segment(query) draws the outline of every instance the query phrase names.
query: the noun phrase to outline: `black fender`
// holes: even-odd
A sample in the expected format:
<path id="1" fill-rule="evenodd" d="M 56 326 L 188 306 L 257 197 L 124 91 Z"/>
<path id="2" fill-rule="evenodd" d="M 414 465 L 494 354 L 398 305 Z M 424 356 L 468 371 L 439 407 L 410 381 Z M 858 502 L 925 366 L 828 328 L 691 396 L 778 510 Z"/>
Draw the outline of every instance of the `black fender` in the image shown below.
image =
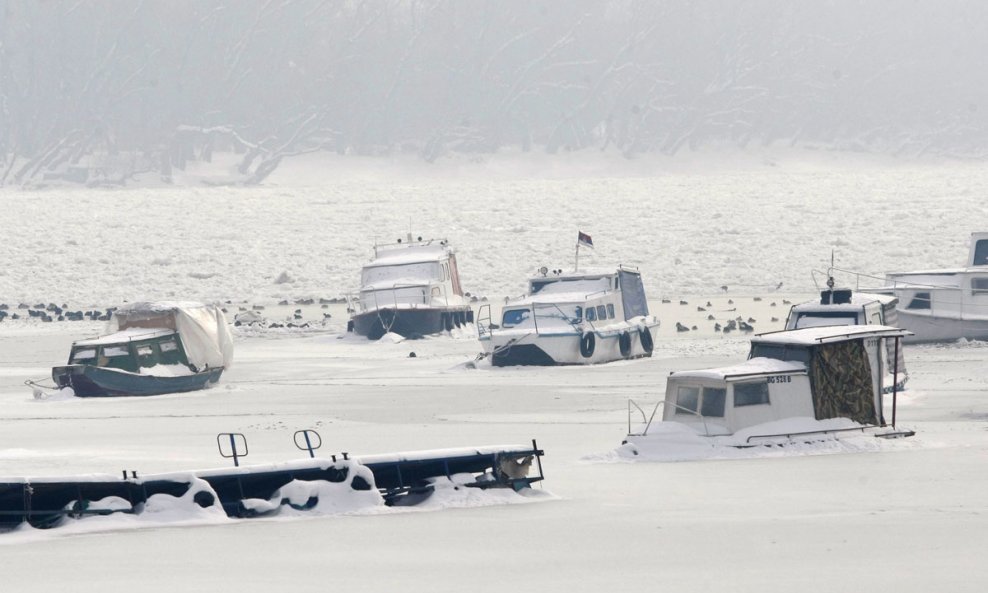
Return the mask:
<path id="1" fill-rule="evenodd" d="M 580 349 L 581 355 L 585 358 L 589 358 L 594 354 L 596 338 L 593 332 L 583 333 L 580 339 Z"/>

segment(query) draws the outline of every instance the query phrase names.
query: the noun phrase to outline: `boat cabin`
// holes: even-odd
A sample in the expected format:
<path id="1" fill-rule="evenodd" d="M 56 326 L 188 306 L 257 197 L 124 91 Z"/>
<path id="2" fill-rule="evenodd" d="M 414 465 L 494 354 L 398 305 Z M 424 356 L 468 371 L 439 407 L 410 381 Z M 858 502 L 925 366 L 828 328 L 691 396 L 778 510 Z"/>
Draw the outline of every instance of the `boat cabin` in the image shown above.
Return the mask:
<path id="1" fill-rule="evenodd" d="M 617 271 L 564 273 L 560 270 L 550 273 L 544 266 L 537 275 L 529 279 L 527 295 L 506 304 L 502 310 L 501 329 L 532 329 L 539 331 L 557 329 L 569 329 L 583 324 L 602 325 L 627 321 L 635 317 L 648 316 L 649 312 L 641 276 L 638 271 L 621 267 Z"/>
<path id="2" fill-rule="evenodd" d="M 431 240 L 423 241 L 420 237 L 418 241 L 398 242 L 393 244 L 375 246 L 373 259 L 362 267 L 358 306 L 360 311 L 373 310 L 386 307 L 446 306 L 452 304 L 460 305 L 463 295 L 455 255 L 445 240 Z"/>
<path id="3" fill-rule="evenodd" d="M 748 360 L 740 364 L 723 368 L 674 372 L 668 378 L 662 420 L 692 425 L 701 434 L 709 436 L 730 435 L 751 427 L 776 421 L 803 417 L 818 420 L 845 418 L 863 425 L 884 426 L 884 384 L 890 372 L 895 383 L 896 369 L 885 369 L 885 341 L 897 342 L 909 332 L 893 327 L 869 325 L 815 327 L 763 334 L 753 338 Z"/>
<path id="4" fill-rule="evenodd" d="M 896 326 L 898 319 L 896 308 L 899 300 L 892 295 L 854 293 L 849 289 L 822 290 L 820 299 L 798 304 L 791 307 L 785 328 L 790 330 L 829 325 L 879 325 Z"/>
<path id="5" fill-rule="evenodd" d="M 131 328 L 102 337 L 74 342 L 68 362 L 69 365 L 90 365 L 100 367 L 119 369 L 133 373 L 140 373 L 142 369 L 151 370 L 162 365 L 175 368 L 183 369 L 187 372 L 193 372 L 180 337 L 175 330 Z"/>

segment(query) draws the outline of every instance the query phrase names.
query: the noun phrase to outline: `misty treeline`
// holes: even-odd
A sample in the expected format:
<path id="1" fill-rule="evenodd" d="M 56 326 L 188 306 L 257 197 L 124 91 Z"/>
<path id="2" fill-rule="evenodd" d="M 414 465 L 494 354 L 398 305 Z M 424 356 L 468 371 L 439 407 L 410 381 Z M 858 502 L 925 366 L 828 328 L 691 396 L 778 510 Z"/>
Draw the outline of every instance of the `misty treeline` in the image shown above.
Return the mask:
<path id="1" fill-rule="evenodd" d="M 985 58 L 988 53 L 988 6 L 980 1 L 623 0 L 0 0 L 0 184 L 21 185 L 56 179 L 89 183 L 123 183 L 139 173 L 154 173 L 166 180 L 193 161 L 210 161 L 220 153 L 237 156 L 236 183 L 260 183 L 286 158 L 316 150 L 367 155 L 413 152 L 430 162 L 452 153 L 490 153 L 507 148 L 555 153 L 580 150 L 614 150 L 630 158 L 649 151 L 672 155 L 713 145 L 737 147 L 772 144 L 912 155 L 931 154 L 981 158 L 988 152 Z"/>

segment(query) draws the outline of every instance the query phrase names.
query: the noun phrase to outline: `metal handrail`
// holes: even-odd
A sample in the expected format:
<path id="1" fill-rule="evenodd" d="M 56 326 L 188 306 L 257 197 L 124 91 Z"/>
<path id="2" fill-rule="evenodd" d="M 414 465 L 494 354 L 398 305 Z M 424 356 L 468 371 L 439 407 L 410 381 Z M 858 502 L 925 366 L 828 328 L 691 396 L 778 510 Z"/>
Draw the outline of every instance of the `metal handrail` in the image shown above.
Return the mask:
<path id="1" fill-rule="evenodd" d="M 711 436 L 706 421 L 706 417 L 698 411 L 687 408 L 665 400 L 661 400 L 656 403 L 644 429 L 640 435 L 632 435 L 635 436 L 646 436 L 660 405 L 669 405 L 678 410 L 682 410 L 700 418 L 704 428 L 704 432 L 706 436 Z M 629 404 L 633 405 L 640 410 L 642 409 L 636 403 L 629 399 Z M 628 432 L 631 436 L 630 421 L 631 410 L 629 406 L 629 428 Z M 644 411 L 642 413 L 644 420 Z"/>
<path id="2" fill-rule="evenodd" d="M 760 438 L 772 438 L 783 437 L 790 438 L 796 436 L 803 436 L 813 434 L 824 434 L 842 432 L 863 431 L 868 428 L 880 428 L 880 426 L 868 424 L 858 427 L 831 429 L 822 429 L 810 431 L 806 431 L 783 433 L 760 435 L 751 435 L 746 439 L 746 443 L 750 443 L 751 439 Z"/>

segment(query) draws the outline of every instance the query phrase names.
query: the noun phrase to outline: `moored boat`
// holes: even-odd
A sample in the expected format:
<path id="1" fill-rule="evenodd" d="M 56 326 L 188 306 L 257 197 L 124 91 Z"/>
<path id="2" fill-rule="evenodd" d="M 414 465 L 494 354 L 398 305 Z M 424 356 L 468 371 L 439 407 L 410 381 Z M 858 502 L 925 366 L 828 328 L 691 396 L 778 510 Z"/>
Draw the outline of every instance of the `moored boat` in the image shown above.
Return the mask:
<path id="1" fill-rule="evenodd" d="M 674 372 L 667 378 L 665 399 L 657 404 L 652 413 L 637 430 L 632 430 L 629 417 L 629 433 L 620 451 L 635 456 L 639 454 L 661 456 L 659 449 L 679 444 L 741 448 L 822 438 L 829 439 L 842 435 L 909 436 L 911 432 L 896 429 L 896 388 L 887 394 L 885 382 L 897 383 L 897 367 L 886 369 L 885 344 L 892 343 L 894 352 L 899 350 L 899 341 L 910 333 L 899 328 L 877 325 L 814 327 L 761 334 L 752 339 L 749 359 L 729 367 Z M 660 409 L 660 422 L 653 422 Z"/>
<path id="2" fill-rule="evenodd" d="M 528 291 L 524 296 L 508 300 L 502 308 L 499 323 L 492 323 L 489 304 L 482 307 L 478 317 L 478 336 L 493 366 L 533 365 L 569 365 L 603 363 L 617 360 L 651 356 L 659 320 L 650 314 L 640 273 L 637 269 L 622 266 L 612 271 L 591 271 L 564 273 L 560 270 L 551 272 L 544 267 L 528 281 Z"/>
<path id="3" fill-rule="evenodd" d="M 914 334 L 905 342 L 928 342 L 956 340 L 962 338 L 981 340 L 988 340 L 988 232 L 972 233 L 967 266 L 958 268 L 895 273 L 886 274 L 886 286 L 868 291 L 895 296 L 899 300 L 898 325 Z"/>
<path id="4" fill-rule="evenodd" d="M 390 332 L 409 338 L 414 338 L 450 330 L 473 322 L 473 312 L 462 290 L 454 251 L 446 240 L 412 240 L 410 234 L 407 241 L 375 246 L 373 259 L 362 267 L 360 292 L 349 299 L 351 317 L 348 329 L 359 335 L 375 340 Z"/>
<path id="5" fill-rule="evenodd" d="M 232 364 L 233 342 L 223 312 L 217 307 L 200 303 L 163 301 L 135 303 L 116 310 L 110 322 L 112 331 L 106 335 L 73 343 L 68 364 L 52 368 L 52 377 L 58 388 L 71 388 L 78 397 L 143 396 L 192 391 L 202 389 L 218 381 L 223 371 Z"/>

